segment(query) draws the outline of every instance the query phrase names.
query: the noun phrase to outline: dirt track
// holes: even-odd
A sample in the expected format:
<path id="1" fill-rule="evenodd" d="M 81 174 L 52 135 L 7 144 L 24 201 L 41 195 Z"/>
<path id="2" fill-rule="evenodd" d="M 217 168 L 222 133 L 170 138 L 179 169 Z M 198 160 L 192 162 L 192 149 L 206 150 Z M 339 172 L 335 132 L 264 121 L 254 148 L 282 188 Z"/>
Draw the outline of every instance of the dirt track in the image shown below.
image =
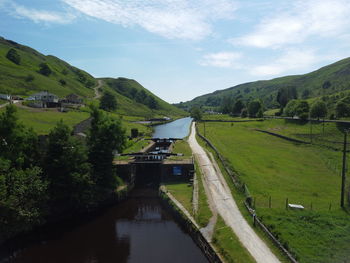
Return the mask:
<path id="1" fill-rule="evenodd" d="M 241 242 L 258 263 L 274 263 L 280 262 L 267 246 L 254 231 L 241 214 L 223 177 L 216 164 L 212 163 L 216 161 L 210 159 L 204 150 L 198 143 L 195 136 L 195 123 L 193 123 L 191 133 L 188 141 L 191 148 L 198 161 L 204 176 L 204 181 L 207 185 L 209 194 L 208 200 L 211 200 L 212 204 L 228 226 L 230 226 Z"/>

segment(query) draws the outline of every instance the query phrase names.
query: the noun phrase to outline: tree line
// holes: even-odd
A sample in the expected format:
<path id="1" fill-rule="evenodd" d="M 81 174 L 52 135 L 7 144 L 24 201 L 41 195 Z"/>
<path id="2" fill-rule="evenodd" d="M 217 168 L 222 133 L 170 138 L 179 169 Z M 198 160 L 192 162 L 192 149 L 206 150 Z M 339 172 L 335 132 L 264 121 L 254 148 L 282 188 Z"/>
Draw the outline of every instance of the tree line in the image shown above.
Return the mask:
<path id="1" fill-rule="evenodd" d="M 45 223 L 49 218 L 61 217 L 70 214 L 78 213 L 97 206 L 101 202 L 105 200 L 113 194 L 120 182 L 112 163 L 115 152 L 120 152 L 124 149 L 126 141 L 125 131 L 119 120 L 113 119 L 95 107 L 91 107 L 91 127 L 85 140 L 73 136 L 71 128 L 61 121 L 57 124 L 45 138 L 39 136 L 31 129 L 24 126 L 18 120 L 15 106 L 9 105 L 0 116 L 0 231 L 1 235 L 0 242 L 21 232 L 30 230 L 35 226 Z"/>

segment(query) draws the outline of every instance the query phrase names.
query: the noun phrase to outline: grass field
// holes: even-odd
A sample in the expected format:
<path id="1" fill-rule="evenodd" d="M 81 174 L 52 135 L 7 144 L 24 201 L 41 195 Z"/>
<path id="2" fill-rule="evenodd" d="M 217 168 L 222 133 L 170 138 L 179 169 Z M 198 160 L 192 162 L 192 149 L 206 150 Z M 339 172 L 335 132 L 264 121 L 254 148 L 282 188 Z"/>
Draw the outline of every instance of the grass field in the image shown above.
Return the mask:
<path id="1" fill-rule="evenodd" d="M 246 249 L 241 244 L 237 237 L 229 227 L 225 225 L 225 223 L 219 215 L 217 223 L 214 230 L 213 243 L 218 249 L 221 255 L 225 258 L 226 262 L 233 263 L 251 263 L 256 262 Z"/>
<path id="2" fill-rule="evenodd" d="M 262 122 L 236 124 L 232 126 L 228 123 L 206 123 L 206 135 L 214 144 L 233 167 L 240 175 L 241 180 L 247 184 L 252 196 L 256 198 L 256 208 L 259 216 L 262 216 L 264 221 L 299 258 L 300 262 L 343 262 L 350 254 L 348 250 L 340 249 L 345 247 L 348 241 L 347 236 L 350 236 L 350 218 L 348 214 L 339 208 L 340 184 L 340 176 L 326 163 L 330 160 L 336 161 L 341 160 L 341 153 L 318 147 L 303 145 L 297 145 L 267 134 L 259 133 L 254 130 Z M 303 204 L 307 209 L 301 212 L 285 210 L 285 199 L 289 197 L 289 203 L 296 203 Z M 268 209 L 268 200 L 271 195 L 272 209 Z M 331 211 L 328 210 L 331 203 L 332 205 Z M 311 227 L 307 222 L 313 222 Z M 335 242 L 339 247 L 334 247 Z M 199 128 L 203 132 L 203 126 Z"/>
<path id="3" fill-rule="evenodd" d="M 17 110 L 19 121 L 23 123 L 25 126 L 33 128 L 36 133 L 41 134 L 48 134 L 53 127 L 61 120 L 66 124 L 72 127 L 76 124 L 88 118 L 90 113 L 79 111 L 71 111 L 63 113 L 56 110 L 38 111 L 34 109 L 33 110 L 29 110 L 17 107 Z M 0 113 L 6 109 L 1 107 Z"/>

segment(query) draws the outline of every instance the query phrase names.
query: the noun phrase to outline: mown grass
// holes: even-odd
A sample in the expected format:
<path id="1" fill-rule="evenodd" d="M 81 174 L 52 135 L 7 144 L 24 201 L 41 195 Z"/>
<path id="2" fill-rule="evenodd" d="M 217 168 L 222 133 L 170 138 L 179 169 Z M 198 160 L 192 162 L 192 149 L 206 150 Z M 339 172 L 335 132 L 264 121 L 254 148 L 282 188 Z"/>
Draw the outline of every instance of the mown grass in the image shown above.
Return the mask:
<path id="1" fill-rule="evenodd" d="M 89 113 L 80 111 L 71 111 L 63 113 L 58 111 L 52 110 L 43 111 L 29 110 L 17 107 L 17 112 L 20 123 L 21 121 L 25 126 L 33 128 L 34 131 L 39 134 L 48 134 L 53 127 L 61 120 L 66 124 L 71 127 L 88 118 L 89 118 Z M 0 113 L 6 109 L 1 107 Z"/>
<path id="2" fill-rule="evenodd" d="M 213 215 L 211 209 L 210 209 L 207 196 L 205 192 L 204 184 L 203 179 L 204 181 L 203 176 L 196 160 L 195 161 L 195 168 L 198 184 L 198 210 L 196 216 L 195 214 L 195 218 L 200 227 L 204 227 L 208 225 L 209 221 Z"/>
<path id="3" fill-rule="evenodd" d="M 251 263 L 256 262 L 254 259 L 249 253 L 242 245 L 237 237 L 230 228 L 225 223 L 223 219 L 219 216 L 214 230 L 213 243 L 218 249 L 221 255 L 225 258 L 226 262 L 235 263 Z"/>
<path id="4" fill-rule="evenodd" d="M 350 235 L 350 228 L 349 215 L 339 209 L 340 178 L 326 163 L 328 159 L 341 159 L 341 154 L 327 149 L 311 146 L 297 145 L 269 135 L 259 133 L 253 130 L 253 124 L 237 124 L 233 126 L 223 123 L 207 123 L 206 132 L 209 138 L 233 167 L 240 175 L 241 180 L 247 184 L 252 196 L 258 199 L 256 203 L 258 215 L 263 217 L 263 219 L 289 248 L 296 254 L 301 262 L 343 262 L 350 253 L 338 249 L 330 250 L 325 249 L 333 246 L 334 239 L 340 247 L 346 246 L 346 236 Z M 300 217 L 289 216 L 284 218 L 289 222 L 286 226 L 280 223 L 281 214 L 286 213 L 285 206 L 285 200 L 288 196 L 290 203 L 299 203 L 305 205 L 307 210 L 312 204 L 314 211 L 297 212 L 303 214 L 313 213 L 320 218 L 320 222 L 329 222 L 328 229 L 324 224 L 316 222 L 311 229 L 308 224 L 299 224 Z M 312 252 L 322 250 L 321 257 L 316 257 Z M 270 195 L 272 199 L 272 209 L 267 208 Z M 336 234 L 340 231 L 344 231 L 343 238 Z M 332 203 L 332 210 L 328 212 L 330 203 Z M 308 246 L 302 241 L 308 240 Z M 291 216 L 296 211 L 289 211 Z"/>
<path id="5" fill-rule="evenodd" d="M 192 216 L 193 214 L 193 207 L 192 202 L 193 188 L 191 184 L 190 186 L 188 181 L 178 180 L 170 181 L 164 182 L 164 184 L 168 190 L 185 208 Z"/>

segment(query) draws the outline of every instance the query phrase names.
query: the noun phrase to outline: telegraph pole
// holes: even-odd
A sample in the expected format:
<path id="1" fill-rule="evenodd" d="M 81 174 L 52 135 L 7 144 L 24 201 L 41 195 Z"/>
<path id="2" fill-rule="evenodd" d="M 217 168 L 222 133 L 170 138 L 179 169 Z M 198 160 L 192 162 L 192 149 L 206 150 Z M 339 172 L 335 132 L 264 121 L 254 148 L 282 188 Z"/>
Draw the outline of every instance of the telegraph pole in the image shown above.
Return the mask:
<path id="1" fill-rule="evenodd" d="M 344 205 L 344 201 L 345 189 L 346 169 L 346 157 L 347 139 L 347 130 L 344 130 L 344 137 L 343 154 L 342 172 L 341 190 L 341 206 L 343 209 Z"/>

